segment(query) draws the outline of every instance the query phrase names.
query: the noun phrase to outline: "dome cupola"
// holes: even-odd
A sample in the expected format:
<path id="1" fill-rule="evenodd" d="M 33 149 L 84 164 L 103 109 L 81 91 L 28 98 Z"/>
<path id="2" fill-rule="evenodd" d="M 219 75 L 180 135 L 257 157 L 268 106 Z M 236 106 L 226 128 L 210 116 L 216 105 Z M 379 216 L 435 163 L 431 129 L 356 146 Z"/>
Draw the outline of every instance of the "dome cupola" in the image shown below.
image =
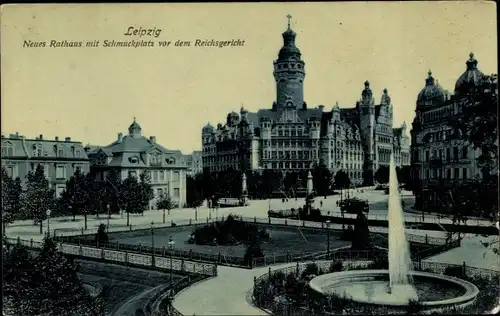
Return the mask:
<path id="1" fill-rule="evenodd" d="M 429 69 L 428 76 L 425 81 L 425 86 L 418 95 L 417 100 L 417 109 L 421 109 L 427 107 L 442 105 L 445 101 L 445 91 L 438 85 L 436 83 L 431 71 Z"/>
<path id="2" fill-rule="evenodd" d="M 474 58 L 474 54 L 472 52 L 469 54 L 469 58 L 466 62 L 466 71 L 460 76 L 456 82 L 455 87 L 455 94 L 458 95 L 465 93 L 477 85 L 484 75 L 481 71 L 479 71 L 477 67 L 478 61 Z"/>
<path id="3" fill-rule="evenodd" d="M 278 57 L 279 60 L 283 60 L 288 58 L 291 57 L 296 57 L 299 61 L 301 54 L 300 50 L 296 47 L 295 42 L 296 36 L 297 34 L 291 28 L 291 20 L 292 16 L 291 15 L 287 15 L 288 21 L 288 26 L 286 31 L 282 33 L 283 41 L 283 47 L 280 49 Z"/>
<path id="4" fill-rule="evenodd" d="M 129 135 L 136 138 L 141 136 L 141 132 L 142 130 L 140 125 L 136 122 L 136 118 L 134 116 L 134 119 L 132 123 L 129 127 L 128 129 L 129 133 Z"/>
<path id="5" fill-rule="evenodd" d="M 204 134 L 210 134 L 214 132 L 214 127 L 209 123 L 208 123 L 203 127 L 202 132 Z"/>

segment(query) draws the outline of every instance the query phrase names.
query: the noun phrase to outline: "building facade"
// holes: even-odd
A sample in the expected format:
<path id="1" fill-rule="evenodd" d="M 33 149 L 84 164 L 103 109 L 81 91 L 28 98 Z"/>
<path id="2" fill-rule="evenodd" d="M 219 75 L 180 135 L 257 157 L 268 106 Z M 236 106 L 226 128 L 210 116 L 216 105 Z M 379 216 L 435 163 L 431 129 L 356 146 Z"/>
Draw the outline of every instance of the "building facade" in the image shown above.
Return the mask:
<path id="1" fill-rule="evenodd" d="M 340 107 L 337 102 L 329 111 L 322 105 L 313 108 L 309 108 L 304 98 L 305 63 L 295 42 L 296 34 L 291 28 L 289 23 L 286 31 L 282 34 L 283 44 L 273 65 L 273 73 L 276 85 L 276 100 L 270 109 L 262 109 L 253 114 L 242 107 L 240 113 L 232 112 L 227 115 L 225 124 L 219 124 L 215 127 L 208 123 L 202 130 L 202 151 L 203 167 L 213 172 L 222 171 L 230 168 L 243 171 L 248 170 L 274 169 L 286 172 L 306 170 L 320 164 L 327 166 L 333 172 L 343 170 L 347 172 L 354 183 L 372 184 L 374 171 L 380 166 L 389 164 L 391 152 L 395 155 L 396 164 L 401 165 L 410 165 L 409 144 L 405 123 L 400 128 L 393 129 L 393 107 L 387 89 L 384 89 L 380 103 L 376 104 L 368 80 L 361 92 L 361 97 L 352 108 Z"/>
<path id="2" fill-rule="evenodd" d="M 93 173 L 100 179 L 104 179 L 109 172 L 113 170 L 120 176 L 121 180 L 126 179 L 130 174 L 138 176 L 142 171 L 148 171 L 150 175 L 152 187 L 154 192 L 154 197 L 150 202 L 150 209 L 155 209 L 157 198 L 163 194 L 167 194 L 171 197 L 172 201 L 180 207 L 184 206 L 186 202 L 186 173 L 188 168 L 180 151 L 167 149 L 156 142 L 156 137 L 154 136 L 147 138 L 142 135 L 142 130 L 139 124 L 134 120 L 128 129 L 128 134 L 118 133 L 117 139 L 112 143 L 106 146 L 100 147 L 86 147 L 90 161 L 90 167 Z"/>
<path id="3" fill-rule="evenodd" d="M 481 151 L 475 149 L 469 144 L 459 138 L 448 123 L 451 117 L 459 117 L 465 99 L 460 97 L 478 83 L 484 75 L 477 67 L 478 63 L 472 52 L 466 62 L 465 72 L 457 79 L 453 94 L 441 87 L 430 71 L 425 81 L 425 85 L 417 97 L 415 115 L 411 132 L 412 143 L 411 148 L 411 157 L 412 177 L 418 184 L 418 188 L 415 193 L 416 197 L 416 206 L 420 208 L 428 205 L 447 204 L 450 197 L 446 195 L 442 196 L 436 196 L 436 186 L 455 186 L 473 179 L 478 179 L 482 177 L 481 170 L 476 163 Z"/>
<path id="4" fill-rule="evenodd" d="M 89 172 L 89 159 L 81 142 L 72 141 L 70 137 L 66 137 L 63 141 L 57 137 L 53 140 L 44 139 L 42 135 L 34 139 L 29 139 L 17 133 L 11 134 L 7 137 L 2 136 L 1 159 L 2 167 L 5 167 L 9 176 L 15 178 L 19 177 L 23 186 L 24 186 L 27 180 L 26 176 L 30 171 L 34 172 L 39 164 L 44 167 L 45 175 L 54 191 L 58 198 L 66 186 L 66 182 L 74 173 L 78 168 L 83 172 Z"/>
<path id="5" fill-rule="evenodd" d="M 203 172 L 202 153 L 201 151 L 193 151 L 192 154 L 186 155 L 184 156 L 185 158 L 186 163 L 188 167 L 187 171 L 187 175 L 192 176 L 194 176 Z"/>

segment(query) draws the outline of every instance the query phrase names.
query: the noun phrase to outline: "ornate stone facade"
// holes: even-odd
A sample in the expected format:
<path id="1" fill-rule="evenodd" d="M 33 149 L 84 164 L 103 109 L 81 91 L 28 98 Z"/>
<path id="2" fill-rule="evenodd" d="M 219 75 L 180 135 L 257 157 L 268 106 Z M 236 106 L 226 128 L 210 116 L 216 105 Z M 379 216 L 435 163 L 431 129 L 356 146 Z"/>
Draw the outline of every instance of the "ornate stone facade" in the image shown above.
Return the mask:
<path id="1" fill-rule="evenodd" d="M 234 112 L 228 114 L 224 125 L 219 123 L 216 128 L 209 124 L 202 128 L 203 166 L 210 171 L 221 171 L 230 168 L 238 170 L 278 169 L 285 172 L 310 169 L 319 164 L 323 164 L 333 171 L 343 170 L 347 172 L 354 183 L 373 184 L 373 174 L 379 166 L 389 164 L 390 153 L 393 152 L 398 165 L 409 165 L 409 138 L 406 134 L 406 125 L 396 129 L 392 128 L 393 111 L 391 99 L 386 88 L 383 93 L 380 104 L 376 104 L 368 80 L 361 93 L 361 97 L 353 108 L 342 108 L 336 103 L 329 111 L 322 105 L 310 109 L 304 99 L 303 87 L 305 76 L 305 65 L 300 51 L 295 42 L 296 36 L 289 23 L 286 31 L 282 34 L 283 45 L 273 65 L 277 96 L 275 101 L 270 109 L 261 109 L 255 113 L 249 112 L 242 107 L 239 114 Z"/>
<path id="2" fill-rule="evenodd" d="M 6 168 L 8 174 L 15 179 L 19 177 L 23 185 L 27 182 L 26 175 L 31 171 L 35 171 L 38 165 L 42 165 L 46 176 L 57 197 L 62 193 L 66 186 L 66 182 L 78 168 L 83 172 L 89 172 L 89 159 L 85 151 L 81 142 L 72 141 L 70 137 L 61 140 L 57 137 L 53 140 L 44 139 L 42 135 L 34 139 L 28 139 L 18 133 L 12 134 L 7 137 L 2 136 L 2 153 L 1 158 L 2 166 Z"/>
<path id="3" fill-rule="evenodd" d="M 145 170 L 149 171 L 154 194 L 154 198 L 150 203 L 150 209 L 156 209 L 156 200 L 160 195 L 164 193 L 169 195 L 174 203 L 178 204 L 179 207 L 183 207 L 186 202 L 186 172 L 188 167 L 181 152 L 177 150 L 171 150 L 167 149 L 156 142 L 156 137 L 152 136 L 148 138 L 142 136 L 142 130 L 139 124 L 134 120 L 128 130 L 128 136 L 118 132 L 118 138 L 112 143 L 106 146 L 100 147 L 86 147 L 90 161 L 92 172 L 94 172 L 99 179 L 104 179 L 110 170 L 115 170 L 122 180 L 126 179 L 130 173 L 139 176 L 141 171 Z"/>
<path id="4" fill-rule="evenodd" d="M 416 193 L 417 201 L 416 206 L 422 205 L 423 200 L 435 202 L 434 191 L 433 187 L 439 183 L 446 185 L 458 184 L 471 179 L 482 177 L 481 171 L 476 162 L 480 152 L 467 143 L 457 137 L 448 123 L 451 117 L 459 116 L 463 105 L 461 95 L 480 81 L 484 74 L 476 67 L 478 63 L 471 52 L 470 57 L 466 62 L 465 72 L 457 79 L 454 94 L 442 88 L 430 70 L 424 87 L 417 97 L 415 116 L 412 126 L 411 135 L 412 140 L 411 155 L 412 177 L 421 185 Z M 442 203 L 446 203 L 443 199 Z"/>

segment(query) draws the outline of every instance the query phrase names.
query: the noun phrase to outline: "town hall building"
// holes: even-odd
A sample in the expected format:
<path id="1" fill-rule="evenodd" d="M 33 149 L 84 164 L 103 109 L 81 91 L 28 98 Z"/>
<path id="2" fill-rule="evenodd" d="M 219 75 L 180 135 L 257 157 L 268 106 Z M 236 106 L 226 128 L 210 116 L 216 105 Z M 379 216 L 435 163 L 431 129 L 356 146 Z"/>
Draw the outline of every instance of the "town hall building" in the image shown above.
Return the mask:
<path id="1" fill-rule="evenodd" d="M 324 105 L 309 107 L 304 96 L 304 82 L 306 75 L 306 64 L 296 43 L 296 33 L 292 30 L 289 19 L 287 30 L 282 34 L 283 45 L 278 54 L 278 58 L 273 62 L 273 73 L 276 85 L 276 98 L 270 109 L 261 109 L 254 113 L 242 108 L 239 113 L 233 112 L 229 113 L 224 124 L 219 123 L 215 127 L 208 123 L 202 130 L 202 162 L 205 169 L 212 172 L 224 171 L 230 168 L 243 171 L 269 169 L 280 170 L 285 172 L 309 170 L 318 165 L 324 165 L 334 173 L 340 170 L 347 172 L 352 182 L 358 184 L 372 184 L 375 171 L 382 165 L 388 165 L 393 152 L 397 166 L 410 165 L 409 148 L 410 144 L 405 122 L 401 127 L 393 128 L 393 106 L 387 89 L 383 90 L 379 103 L 375 102 L 374 94 L 367 80 L 359 100 L 350 108 L 342 107 L 337 103 L 327 110 Z"/>

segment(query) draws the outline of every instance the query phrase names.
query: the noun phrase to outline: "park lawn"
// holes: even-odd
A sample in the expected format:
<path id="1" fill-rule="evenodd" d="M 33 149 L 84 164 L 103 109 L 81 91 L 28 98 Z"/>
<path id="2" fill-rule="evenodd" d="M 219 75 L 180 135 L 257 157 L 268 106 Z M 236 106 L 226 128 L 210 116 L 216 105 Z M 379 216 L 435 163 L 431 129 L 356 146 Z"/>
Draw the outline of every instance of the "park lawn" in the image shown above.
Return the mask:
<path id="1" fill-rule="evenodd" d="M 104 288 L 105 294 L 106 309 L 110 316 L 123 305 L 127 303 L 135 309 L 130 314 L 135 316 L 135 310 L 143 307 L 150 295 L 138 300 L 134 300 L 135 297 L 161 284 L 165 284 L 170 282 L 170 274 L 153 270 L 149 270 L 132 267 L 128 267 L 121 265 L 90 261 L 78 259 L 79 269 L 78 274 L 83 283 L 89 284 L 95 287 L 98 286 Z M 173 282 L 178 281 L 182 276 L 173 274 Z"/>
<path id="2" fill-rule="evenodd" d="M 262 244 L 261 248 L 266 256 L 291 254 L 289 255 L 294 255 L 315 252 L 325 251 L 327 246 L 327 232 L 324 230 L 311 231 L 313 230 L 294 227 L 265 227 L 270 234 L 271 241 Z M 160 248 L 164 246 L 168 249 L 168 243 L 170 236 L 175 243 L 175 250 L 184 251 L 190 251 L 210 255 L 216 255 L 220 253 L 226 256 L 241 257 L 242 259 L 247 248 L 244 244 L 225 246 L 220 245 L 216 246 L 189 244 L 187 241 L 192 232 L 194 227 L 176 227 L 171 229 L 169 228 L 155 229 L 154 240 L 155 247 Z M 128 237 L 123 233 L 115 237 L 110 233 L 111 241 L 126 244 L 151 246 L 152 242 L 151 235 L 146 232 L 140 236 L 137 235 Z M 350 245 L 350 242 L 339 240 L 340 232 L 331 230 L 330 235 L 330 248 L 333 249 L 339 247 Z"/>

